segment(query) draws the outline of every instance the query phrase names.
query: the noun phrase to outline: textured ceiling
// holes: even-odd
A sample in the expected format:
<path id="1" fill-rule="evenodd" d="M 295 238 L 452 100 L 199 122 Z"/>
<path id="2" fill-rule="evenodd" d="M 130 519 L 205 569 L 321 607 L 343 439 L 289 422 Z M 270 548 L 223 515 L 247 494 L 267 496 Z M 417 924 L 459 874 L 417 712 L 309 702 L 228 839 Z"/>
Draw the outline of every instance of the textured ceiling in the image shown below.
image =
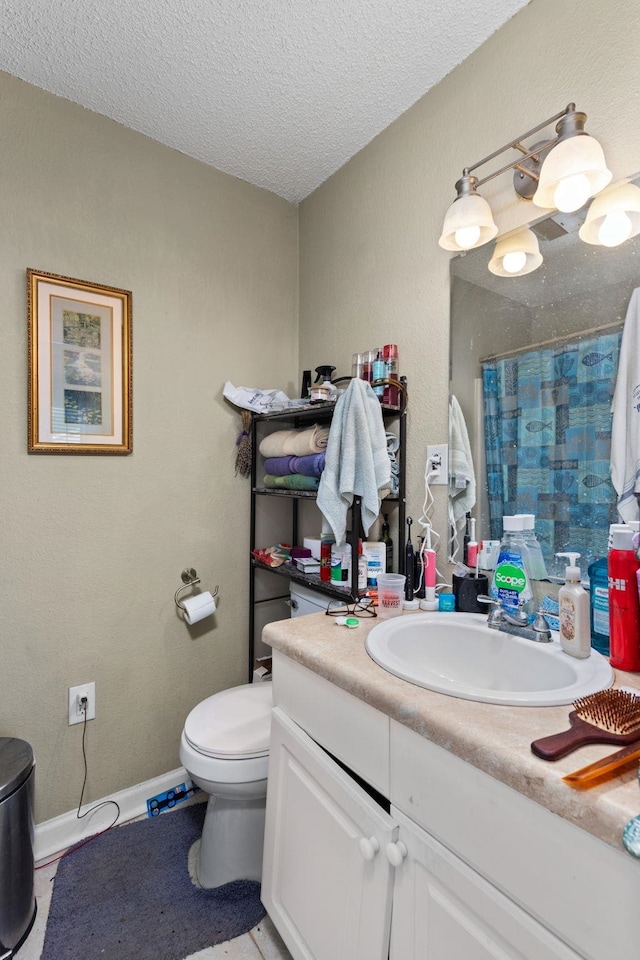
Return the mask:
<path id="1" fill-rule="evenodd" d="M 530 0 L 186 0 L 0 0 L 0 69 L 115 120 L 166 145 L 294 202 L 303 199 L 464 59 Z"/>

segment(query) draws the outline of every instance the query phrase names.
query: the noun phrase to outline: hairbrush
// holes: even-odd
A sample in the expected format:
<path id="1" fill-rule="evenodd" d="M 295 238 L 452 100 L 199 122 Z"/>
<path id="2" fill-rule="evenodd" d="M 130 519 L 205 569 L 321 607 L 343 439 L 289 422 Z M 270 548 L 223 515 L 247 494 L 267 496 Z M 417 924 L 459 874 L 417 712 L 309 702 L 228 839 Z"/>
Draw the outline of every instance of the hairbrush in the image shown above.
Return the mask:
<path id="1" fill-rule="evenodd" d="M 591 743 L 604 743 L 625 746 L 640 738 L 640 697 L 630 692 L 614 689 L 608 689 L 580 698 L 573 703 L 574 710 L 569 714 L 570 729 L 532 742 L 531 749 L 536 756 L 546 760 L 557 760 L 581 746 Z"/>

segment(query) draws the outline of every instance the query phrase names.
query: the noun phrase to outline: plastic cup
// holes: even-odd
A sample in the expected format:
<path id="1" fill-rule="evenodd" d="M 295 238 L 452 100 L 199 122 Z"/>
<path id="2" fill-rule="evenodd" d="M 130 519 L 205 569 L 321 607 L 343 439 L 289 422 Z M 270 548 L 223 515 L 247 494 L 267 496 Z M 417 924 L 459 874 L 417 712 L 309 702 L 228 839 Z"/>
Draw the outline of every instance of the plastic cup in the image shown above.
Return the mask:
<path id="1" fill-rule="evenodd" d="M 406 576 L 398 574 L 388 573 L 388 574 L 377 574 L 378 610 L 378 617 L 385 619 L 401 615 L 403 611 L 403 605 Z"/>

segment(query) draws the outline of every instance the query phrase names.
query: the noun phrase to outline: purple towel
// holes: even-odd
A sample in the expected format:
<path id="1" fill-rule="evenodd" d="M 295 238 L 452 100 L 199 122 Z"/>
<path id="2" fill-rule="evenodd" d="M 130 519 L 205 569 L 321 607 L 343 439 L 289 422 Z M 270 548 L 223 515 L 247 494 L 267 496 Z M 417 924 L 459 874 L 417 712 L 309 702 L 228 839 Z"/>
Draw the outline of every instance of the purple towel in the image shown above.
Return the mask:
<path id="1" fill-rule="evenodd" d="M 324 452 L 299 457 L 295 456 L 289 456 L 266 459 L 264 465 L 265 472 L 273 476 L 284 476 L 292 474 L 299 474 L 304 476 L 320 478 L 324 468 L 326 456 Z"/>

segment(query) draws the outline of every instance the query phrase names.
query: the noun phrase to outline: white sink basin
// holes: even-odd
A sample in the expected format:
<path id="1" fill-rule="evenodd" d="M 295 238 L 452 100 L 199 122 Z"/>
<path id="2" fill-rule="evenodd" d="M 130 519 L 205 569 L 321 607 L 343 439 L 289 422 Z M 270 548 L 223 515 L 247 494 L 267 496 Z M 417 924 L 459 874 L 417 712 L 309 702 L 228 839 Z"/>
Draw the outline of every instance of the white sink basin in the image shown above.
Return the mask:
<path id="1" fill-rule="evenodd" d="M 413 613 L 379 622 L 366 638 L 366 651 L 382 668 L 400 678 L 439 693 L 482 702 L 519 706 L 547 706 L 567 704 L 578 698 L 611 686 L 615 676 L 607 659 L 594 650 L 588 658 L 580 660 L 564 653 L 557 638 L 549 643 L 541 643 L 488 628 L 485 617 L 479 614 L 437 613 Z"/>

